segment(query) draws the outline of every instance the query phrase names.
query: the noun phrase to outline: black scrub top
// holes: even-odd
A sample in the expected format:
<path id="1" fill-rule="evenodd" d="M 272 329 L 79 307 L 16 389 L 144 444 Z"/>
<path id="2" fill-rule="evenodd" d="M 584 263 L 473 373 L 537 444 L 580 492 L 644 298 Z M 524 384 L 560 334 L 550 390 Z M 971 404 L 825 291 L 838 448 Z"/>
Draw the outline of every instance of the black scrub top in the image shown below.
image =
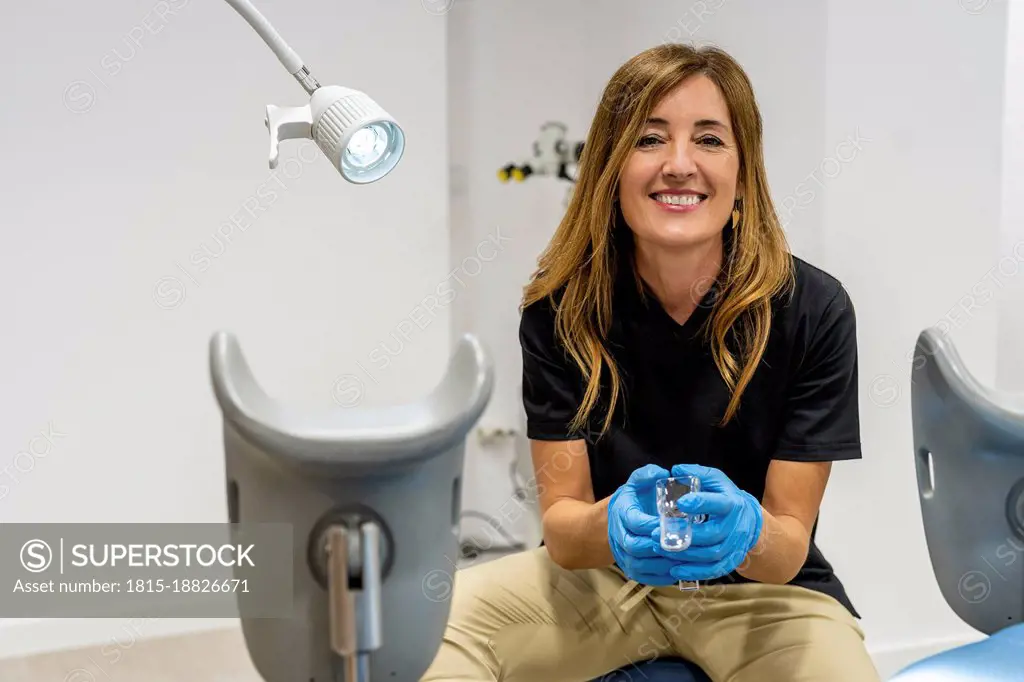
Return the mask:
<path id="1" fill-rule="evenodd" d="M 683 325 L 672 319 L 649 290 L 642 297 L 626 255 L 617 262 L 613 297 L 613 322 L 606 345 L 618 368 L 622 389 L 609 432 L 597 438 L 607 410 L 608 378 L 603 376 L 601 397 L 585 428 L 573 432 L 569 428 L 585 389 L 581 373 L 554 336 L 554 302 L 545 299 L 523 309 L 520 326 L 523 367 L 523 398 L 530 440 L 586 440 L 595 500 L 610 496 L 637 469 L 651 462 L 669 470 L 677 463 L 693 463 L 717 468 L 760 502 L 763 498 L 767 469 L 772 459 L 813 462 L 858 459 L 862 456 L 859 430 L 857 338 L 854 307 L 840 281 L 794 255 L 795 287 L 774 301 L 769 340 L 763 359 L 743 395 L 738 412 L 726 427 L 718 426 L 730 399 L 700 328 L 711 314 L 717 290 L 712 288 Z M 829 594 L 859 618 L 833 568 L 815 544 L 813 533 L 806 562 L 791 584 Z M 751 582 L 735 572 L 706 584 Z M 732 239 L 729 226 L 724 233 L 727 246 Z"/>

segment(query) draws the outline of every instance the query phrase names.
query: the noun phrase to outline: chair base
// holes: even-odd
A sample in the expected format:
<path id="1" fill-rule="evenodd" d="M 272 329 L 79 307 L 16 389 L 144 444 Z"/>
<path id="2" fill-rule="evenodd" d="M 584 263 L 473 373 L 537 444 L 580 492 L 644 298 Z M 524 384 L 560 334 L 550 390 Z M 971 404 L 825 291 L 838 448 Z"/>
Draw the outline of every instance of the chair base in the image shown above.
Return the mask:
<path id="1" fill-rule="evenodd" d="M 1024 678 L 1024 623 L 1004 629 L 981 641 L 962 646 L 940 653 L 908 666 L 891 678 L 890 682 L 934 682 L 938 680 L 945 682 L 1007 682 L 1018 681 Z"/>

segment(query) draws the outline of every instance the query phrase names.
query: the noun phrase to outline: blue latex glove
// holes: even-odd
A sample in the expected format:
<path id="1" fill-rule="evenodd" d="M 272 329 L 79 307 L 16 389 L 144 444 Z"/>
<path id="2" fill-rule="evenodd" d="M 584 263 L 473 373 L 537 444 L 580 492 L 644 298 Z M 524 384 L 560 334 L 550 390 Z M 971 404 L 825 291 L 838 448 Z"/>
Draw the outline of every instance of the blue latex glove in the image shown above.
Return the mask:
<path id="1" fill-rule="evenodd" d="M 608 539 L 615 562 L 628 578 L 644 585 L 663 586 L 675 584 L 679 580 L 672 575 L 672 568 L 679 565 L 678 558 L 670 558 L 661 554 L 657 539 L 651 535 L 660 527 L 656 507 L 655 481 L 671 476 L 665 468 L 649 464 L 634 471 L 626 482 L 611 495 L 608 508 Z"/>
<path id="2" fill-rule="evenodd" d="M 676 559 L 676 565 L 669 570 L 674 579 L 687 581 L 716 579 L 729 574 L 742 564 L 759 539 L 763 524 L 763 511 L 759 502 L 750 494 L 738 488 L 728 476 L 718 469 L 698 465 L 680 464 L 672 467 L 672 477 L 695 476 L 701 480 L 701 492 L 684 495 L 677 504 L 680 510 L 691 515 L 706 515 L 702 522 L 693 524 L 693 534 L 691 544 L 687 549 L 679 552 L 666 551 L 660 547 L 660 533 L 657 526 L 652 533 L 659 555 Z"/>

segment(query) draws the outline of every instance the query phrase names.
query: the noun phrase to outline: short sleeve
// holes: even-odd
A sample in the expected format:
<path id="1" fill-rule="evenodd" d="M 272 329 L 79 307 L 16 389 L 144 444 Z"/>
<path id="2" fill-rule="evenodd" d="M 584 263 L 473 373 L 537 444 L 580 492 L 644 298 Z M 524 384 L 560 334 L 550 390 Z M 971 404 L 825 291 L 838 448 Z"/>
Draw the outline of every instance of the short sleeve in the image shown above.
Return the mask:
<path id="1" fill-rule="evenodd" d="M 556 339 L 554 307 L 547 299 L 531 304 L 522 311 L 519 334 L 522 356 L 522 397 L 527 419 L 527 438 L 539 440 L 572 440 L 582 438 L 580 432 L 571 430 L 569 426 L 575 416 L 581 401 L 581 374 Z"/>
<path id="2" fill-rule="evenodd" d="M 781 435 L 774 459 L 798 461 L 825 461 L 862 458 L 859 420 L 858 359 L 855 309 L 842 286 L 827 304 L 809 340 L 788 391 Z"/>

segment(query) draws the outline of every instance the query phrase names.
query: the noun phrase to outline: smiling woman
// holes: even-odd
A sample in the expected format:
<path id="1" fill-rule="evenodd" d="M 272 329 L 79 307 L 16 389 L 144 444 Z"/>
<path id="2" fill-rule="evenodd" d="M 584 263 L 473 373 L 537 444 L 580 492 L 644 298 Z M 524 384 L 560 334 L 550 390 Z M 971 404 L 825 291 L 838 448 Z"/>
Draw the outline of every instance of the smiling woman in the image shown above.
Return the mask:
<path id="1" fill-rule="evenodd" d="M 542 517 L 543 547 L 457 572 L 449 622 L 441 649 L 423 680 L 601 679 L 624 666 L 668 657 L 688 661 L 682 680 L 870 682 L 877 679 L 852 602 L 814 541 L 819 507 L 834 460 L 860 458 L 855 315 L 845 289 L 834 277 L 791 254 L 771 199 L 762 153 L 762 121 L 749 79 L 735 60 L 719 49 L 670 44 L 652 48 L 632 58 L 611 77 L 583 148 L 574 196 L 525 291 L 520 326 L 524 403 Z M 661 547 L 654 487 L 669 476 L 700 478 L 700 491 L 685 496 L 678 508 L 698 518 L 689 546 L 676 552 Z M 699 589 L 680 591 L 678 581 L 699 581 Z"/>

